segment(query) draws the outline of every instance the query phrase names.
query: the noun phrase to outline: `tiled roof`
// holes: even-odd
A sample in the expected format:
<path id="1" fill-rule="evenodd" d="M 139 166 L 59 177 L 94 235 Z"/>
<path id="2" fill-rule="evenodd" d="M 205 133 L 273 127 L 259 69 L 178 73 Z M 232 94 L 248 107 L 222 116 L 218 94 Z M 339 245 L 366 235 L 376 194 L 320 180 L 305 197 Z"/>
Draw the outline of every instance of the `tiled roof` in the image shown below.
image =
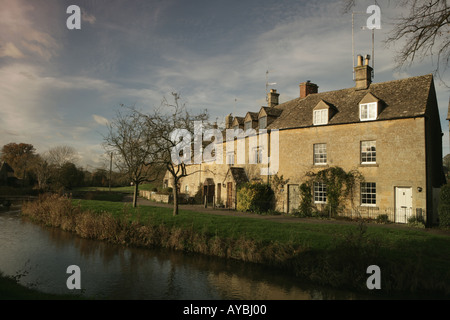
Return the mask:
<path id="1" fill-rule="evenodd" d="M 360 122 L 359 115 L 359 104 L 368 92 L 380 100 L 381 110 L 377 120 L 382 120 L 417 117 L 425 115 L 427 103 L 431 88 L 433 88 L 433 77 L 430 73 L 429 75 L 414 77 L 401 80 L 397 80 L 380 83 L 372 83 L 368 89 L 364 90 L 357 90 L 353 88 L 339 90 L 314 94 L 311 94 L 304 98 L 298 98 L 279 105 L 274 108 L 282 111 L 281 115 L 268 126 L 268 129 L 281 129 L 313 126 L 313 108 L 322 100 L 335 109 L 334 114 L 329 121 L 329 125 Z"/>

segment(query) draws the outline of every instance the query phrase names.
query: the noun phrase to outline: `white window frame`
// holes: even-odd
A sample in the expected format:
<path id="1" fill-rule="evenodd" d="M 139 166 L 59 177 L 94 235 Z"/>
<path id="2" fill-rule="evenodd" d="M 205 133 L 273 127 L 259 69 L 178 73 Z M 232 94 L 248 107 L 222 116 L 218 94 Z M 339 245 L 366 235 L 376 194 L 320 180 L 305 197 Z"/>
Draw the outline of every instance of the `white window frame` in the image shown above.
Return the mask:
<path id="1" fill-rule="evenodd" d="M 362 183 L 361 184 L 361 206 L 364 206 L 375 207 L 377 203 L 376 196 L 377 193 L 376 188 L 376 183 L 374 182 L 364 182 Z"/>
<path id="2" fill-rule="evenodd" d="M 319 204 L 326 204 L 327 202 L 327 187 L 325 183 L 321 182 L 314 182 L 313 189 L 313 191 L 314 203 Z"/>
<path id="3" fill-rule="evenodd" d="M 318 110 L 314 110 L 313 115 L 313 124 L 316 125 L 323 125 L 328 124 L 328 109 L 322 109 Z"/>
<path id="4" fill-rule="evenodd" d="M 378 162 L 377 161 L 376 140 L 371 140 L 367 141 L 361 141 L 360 154 L 361 160 L 361 164 L 375 164 Z M 370 156 L 366 155 L 368 154 L 371 153 L 371 155 Z M 367 154 L 364 156 L 362 154 Z M 372 148 L 373 148 L 375 149 L 373 151 Z M 364 158 L 366 159 L 364 162 Z"/>
<path id="5" fill-rule="evenodd" d="M 226 154 L 227 158 L 226 163 L 230 166 L 234 165 L 235 155 L 234 151 L 230 152 L 229 152 Z"/>
<path id="6" fill-rule="evenodd" d="M 360 104 L 360 121 L 370 121 L 375 120 L 377 119 L 378 111 L 378 105 L 377 101 L 372 103 Z"/>
<path id="7" fill-rule="evenodd" d="M 313 161 L 314 165 L 327 165 L 327 144 L 325 143 L 321 143 L 317 144 L 314 144 L 313 147 Z"/>
<path id="8" fill-rule="evenodd" d="M 261 164 L 262 162 L 263 152 L 263 148 L 259 147 L 255 147 L 257 148 L 253 148 L 253 153 L 252 151 L 253 157 L 253 164 Z"/>

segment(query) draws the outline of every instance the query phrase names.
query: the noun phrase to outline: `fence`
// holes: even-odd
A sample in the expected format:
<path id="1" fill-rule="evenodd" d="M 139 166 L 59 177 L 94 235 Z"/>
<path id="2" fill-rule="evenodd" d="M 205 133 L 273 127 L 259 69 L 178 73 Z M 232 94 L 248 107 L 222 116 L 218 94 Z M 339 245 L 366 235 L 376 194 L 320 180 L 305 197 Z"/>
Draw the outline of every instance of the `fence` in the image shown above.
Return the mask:
<path id="1" fill-rule="evenodd" d="M 390 208 L 366 207 L 359 207 L 357 208 L 347 209 L 340 213 L 339 216 L 346 217 L 352 219 L 362 218 L 365 219 L 370 219 L 374 220 L 379 219 L 397 223 L 408 223 L 409 218 L 426 219 L 426 214 L 425 209 L 421 208 L 397 208 L 399 209 Z"/>

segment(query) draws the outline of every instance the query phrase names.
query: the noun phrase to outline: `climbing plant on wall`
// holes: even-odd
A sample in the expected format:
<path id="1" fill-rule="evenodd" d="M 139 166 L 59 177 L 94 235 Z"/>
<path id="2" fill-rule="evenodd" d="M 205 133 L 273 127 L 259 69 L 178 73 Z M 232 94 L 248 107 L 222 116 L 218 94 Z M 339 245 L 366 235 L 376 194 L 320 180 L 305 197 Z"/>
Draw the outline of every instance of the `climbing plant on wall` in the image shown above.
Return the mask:
<path id="1" fill-rule="evenodd" d="M 307 181 L 300 186 L 301 197 L 300 210 L 309 212 L 313 206 L 313 190 L 314 182 L 320 182 L 326 184 L 326 190 L 327 200 L 324 210 L 330 213 L 331 216 L 335 216 L 343 210 L 345 201 L 349 201 L 353 207 L 353 201 L 355 189 L 365 179 L 358 170 L 352 170 L 347 172 L 340 167 L 330 167 L 317 172 L 310 171 L 306 175 Z"/>

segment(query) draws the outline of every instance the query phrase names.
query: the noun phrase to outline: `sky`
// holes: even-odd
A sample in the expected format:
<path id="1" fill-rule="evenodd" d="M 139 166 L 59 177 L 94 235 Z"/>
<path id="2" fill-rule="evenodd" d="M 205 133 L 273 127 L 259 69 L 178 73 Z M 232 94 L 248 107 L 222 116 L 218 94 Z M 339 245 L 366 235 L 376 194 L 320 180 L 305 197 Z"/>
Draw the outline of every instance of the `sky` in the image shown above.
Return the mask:
<path id="1" fill-rule="evenodd" d="M 172 92 L 178 92 L 192 114 L 208 109 L 210 120 L 223 123 L 225 115 L 245 116 L 247 111 L 258 111 L 266 102 L 267 81 L 280 93 L 280 103 L 299 97 L 299 83 L 309 80 L 319 86 L 319 93 L 353 87 L 352 26 L 352 13 L 343 13 L 343 1 L 263 0 L 89 0 L 0 0 L 0 147 L 11 142 L 32 144 L 38 153 L 43 153 L 54 146 L 65 145 L 75 148 L 79 155 L 79 165 L 90 171 L 107 165 L 102 144 L 106 131 L 106 123 L 114 118 L 121 105 L 135 106 L 145 112 L 158 108 L 164 97 L 170 98 Z M 387 47 L 384 41 L 392 30 L 393 19 L 408 13 L 388 0 L 377 2 L 381 10 L 381 29 L 375 31 L 375 83 L 433 73 L 435 62 L 431 57 L 420 60 L 403 69 L 396 68 L 395 58 L 401 42 Z M 354 8 L 354 32 L 355 54 L 372 54 L 372 32 L 364 28 L 370 15 L 364 12 L 374 1 L 359 0 Z M 449 154 L 449 128 L 446 120 L 450 91 L 439 79 L 435 78 L 443 135 L 443 155 Z M 81 10 L 81 29 L 69 29 L 66 22 L 73 14 L 66 11 L 70 5 L 77 5 Z M 449 72 L 440 76 L 450 86 Z"/>

